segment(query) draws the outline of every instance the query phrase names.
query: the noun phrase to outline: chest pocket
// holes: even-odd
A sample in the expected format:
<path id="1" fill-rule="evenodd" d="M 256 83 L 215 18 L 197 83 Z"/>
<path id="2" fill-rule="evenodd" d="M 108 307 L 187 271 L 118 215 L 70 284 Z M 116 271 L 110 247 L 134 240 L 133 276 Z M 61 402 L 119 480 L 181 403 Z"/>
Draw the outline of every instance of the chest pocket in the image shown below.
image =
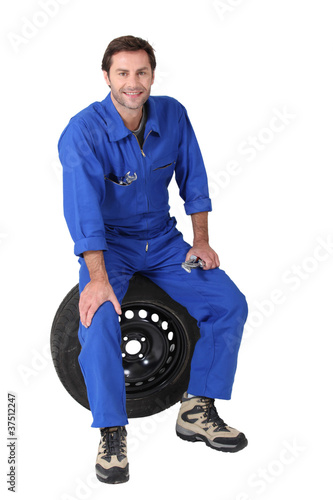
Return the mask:
<path id="1" fill-rule="evenodd" d="M 173 161 L 172 162 L 166 165 L 157 167 L 152 170 L 154 171 L 164 169 L 169 167 L 176 163 L 177 162 Z"/>
<path id="2" fill-rule="evenodd" d="M 105 184 L 105 199 L 103 205 L 103 213 L 106 217 L 113 218 L 124 218 L 132 216 L 137 213 L 137 176 L 134 172 L 126 170 L 125 166 L 104 176 Z"/>
<path id="3" fill-rule="evenodd" d="M 150 175 L 150 203 L 153 208 L 161 210 L 165 209 L 168 204 L 168 186 L 172 178 L 176 164 L 178 152 L 176 151 L 170 153 L 167 155 L 160 158 L 152 163 Z"/>

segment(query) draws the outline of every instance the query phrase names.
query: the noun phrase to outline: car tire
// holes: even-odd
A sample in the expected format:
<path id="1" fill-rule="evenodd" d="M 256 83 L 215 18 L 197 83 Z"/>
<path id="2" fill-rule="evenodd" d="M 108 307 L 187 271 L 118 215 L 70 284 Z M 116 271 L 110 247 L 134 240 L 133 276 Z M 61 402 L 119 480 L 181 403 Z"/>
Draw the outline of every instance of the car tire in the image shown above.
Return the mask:
<path id="1" fill-rule="evenodd" d="M 128 418 L 134 418 L 152 415 L 166 409 L 179 401 L 186 390 L 189 382 L 191 360 L 196 343 L 200 335 L 196 320 L 188 313 L 187 309 L 172 299 L 167 293 L 146 277 L 136 273 L 130 280 L 128 289 L 121 304 L 122 310 L 120 321 L 122 340 L 121 344 L 126 390 L 126 406 Z M 70 395 L 85 408 L 90 409 L 84 379 L 78 362 L 81 346 L 78 338 L 79 318 L 79 289 L 77 284 L 66 296 L 60 305 L 54 318 L 51 330 L 51 352 L 54 365 L 60 380 Z"/>

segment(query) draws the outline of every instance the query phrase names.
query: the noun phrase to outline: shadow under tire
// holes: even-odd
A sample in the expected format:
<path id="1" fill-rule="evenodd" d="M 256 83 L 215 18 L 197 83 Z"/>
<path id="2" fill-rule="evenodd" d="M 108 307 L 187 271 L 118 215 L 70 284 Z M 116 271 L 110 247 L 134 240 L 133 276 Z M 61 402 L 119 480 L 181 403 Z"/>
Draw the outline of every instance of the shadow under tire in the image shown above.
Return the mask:
<path id="1" fill-rule="evenodd" d="M 196 320 L 188 313 L 187 309 L 176 302 L 164 291 L 149 279 L 137 273 L 130 280 L 128 289 L 121 304 L 122 312 L 120 319 L 122 339 L 121 345 L 126 389 L 126 406 L 128 418 L 142 417 L 155 414 L 171 406 L 180 400 L 188 385 L 191 361 L 195 345 L 200 335 Z M 78 360 L 81 348 L 78 337 L 79 319 L 79 288 L 77 284 L 65 297 L 59 307 L 54 318 L 51 330 L 51 352 L 54 365 L 60 380 L 67 391 L 78 403 L 89 410 L 89 404 L 84 380 Z"/>

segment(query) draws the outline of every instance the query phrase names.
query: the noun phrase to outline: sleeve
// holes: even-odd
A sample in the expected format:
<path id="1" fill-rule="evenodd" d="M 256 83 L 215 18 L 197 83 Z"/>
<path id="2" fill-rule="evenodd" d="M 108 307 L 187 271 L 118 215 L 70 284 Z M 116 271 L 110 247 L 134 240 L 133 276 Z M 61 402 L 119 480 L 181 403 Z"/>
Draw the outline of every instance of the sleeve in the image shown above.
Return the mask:
<path id="1" fill-rule="evenodd" d="M 212 211 L 211 199 L 209 197 L 208 184 L 206 171 L 200 149 L 193 129 L 187 114 L 186 110 L 182 105 L 182 113 L 179 122 L 179 126 L 180 140 L 178 148 L 178 157 L 175 169 L 175 178 L 179 188 L 180 197 L 184 200 L 184 207 L 187 215 L 194 213 L 206 211 Z"/>
<path id="2" fill-rule="evenodd" d="M 101 207 L 105 194 L 105 184 L 103 167 L 96 157 L 92 140 L 88 129 L 85 123 L 71 120 L 61 135 L 58 144 L 59 157 L 63 168 L 63 193 L 64 215 L 72 238 L 74 242 L 74 254 L 82 257 L 83 252 L 90 250 L 107 250 L 104 223 L 101 211 Z"/>

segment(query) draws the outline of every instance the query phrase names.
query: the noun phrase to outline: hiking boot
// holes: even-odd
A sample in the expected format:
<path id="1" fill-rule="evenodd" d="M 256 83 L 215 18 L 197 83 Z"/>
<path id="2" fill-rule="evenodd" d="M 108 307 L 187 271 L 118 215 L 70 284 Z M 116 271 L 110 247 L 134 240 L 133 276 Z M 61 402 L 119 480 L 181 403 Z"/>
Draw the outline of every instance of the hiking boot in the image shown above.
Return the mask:
<path id="1" fill-rule="evenodd" d="M 124 426 L 119 427 L 106 427 L 100 429 L 101 435 L 95 469 L 96 471 L 97 478 L 102 482 L 114 484 L 125 482 L 129 480 L 129 465 L 127 459 L 127 451 L 126 440 L 127 432 Z"/>
<path id="2" fill-rule="evenodd" d="M 219 451 L 230 452 L 236 452 L 246 447 L 248 443 L 244 434 L 233 428 L 228 426 L 219 416 L 214 404 L 214 399 L 206 397 L 193 397 L 189 398 L 186 392 L 181 401 L 181 407 L 177 418 L 176 431 L 177 435 L 182 439 L 193 442 L 202 441 L 208 446 Z"/>

